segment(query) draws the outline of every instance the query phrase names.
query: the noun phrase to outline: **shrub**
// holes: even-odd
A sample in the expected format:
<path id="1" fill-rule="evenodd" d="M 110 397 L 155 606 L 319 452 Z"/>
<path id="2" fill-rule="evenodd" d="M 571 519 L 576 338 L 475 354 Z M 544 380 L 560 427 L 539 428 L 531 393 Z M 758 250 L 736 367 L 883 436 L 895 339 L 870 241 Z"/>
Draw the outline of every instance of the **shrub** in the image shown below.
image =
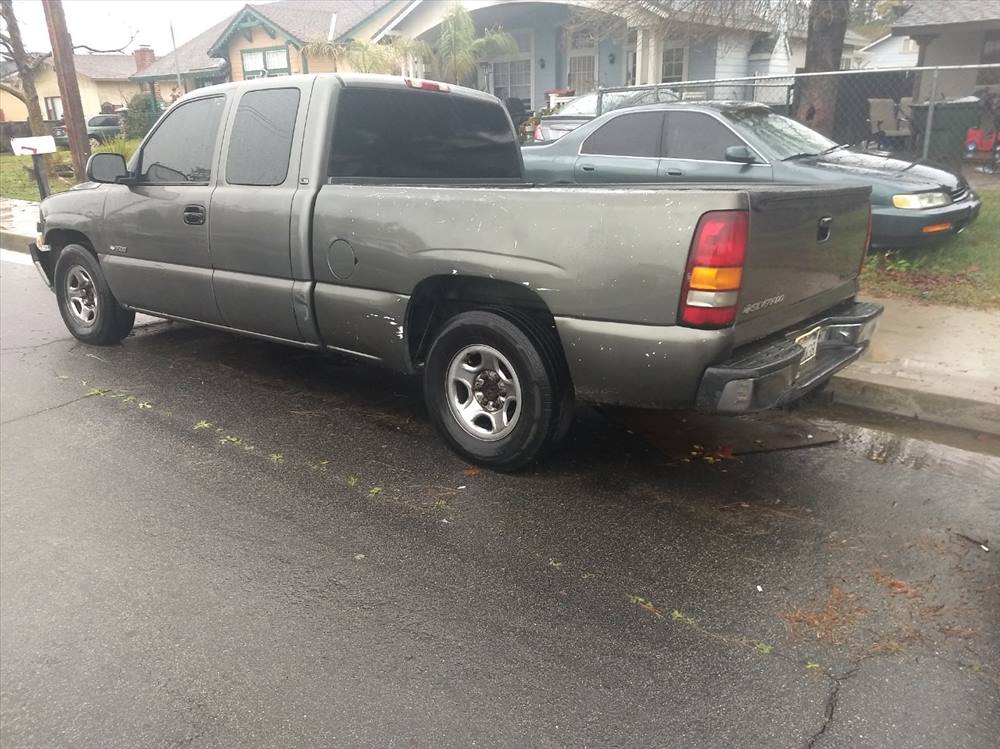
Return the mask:
<path id="1" fill-rule="evenodd" d="M 123 127 L 126 138 L 131 139 L 141 139 L 148 132 L 159 116 L 160 112 L 158 103 L 152 95 L 147 93 L 143 93 L 134 95 L 129 103 L 128 110 L 124 118 Z"/>
<path id="2" fill-rule="evenodd" d="M 121 155 L 128 161 L 137 149 L 140 143 L 140 138 L 128 139 L 122 136 L 116 136 L 93 148 L 91 153 L 117 153 Z"/>

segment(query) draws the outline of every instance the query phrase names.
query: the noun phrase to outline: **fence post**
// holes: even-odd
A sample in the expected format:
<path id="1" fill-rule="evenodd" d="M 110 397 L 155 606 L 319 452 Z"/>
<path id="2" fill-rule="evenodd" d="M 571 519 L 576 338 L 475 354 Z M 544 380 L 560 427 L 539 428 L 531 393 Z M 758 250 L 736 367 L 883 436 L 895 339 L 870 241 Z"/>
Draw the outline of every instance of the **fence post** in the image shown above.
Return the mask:
<path id="1" fill-rule="evenodd" d="M 597 93 L 596 116 L 600 117 L 603 113 L 603 89 L 599 87 Z"/>
<path id="2" fill-rule="evenodd" d="M 932 75 L 930 95 L 928 111 L 925 126 L 922 148 L 922 159 L 926 160 L 928 156 L 935 108 L 935 99 L 937 91 L 939 69 L 935 68 Z"/>

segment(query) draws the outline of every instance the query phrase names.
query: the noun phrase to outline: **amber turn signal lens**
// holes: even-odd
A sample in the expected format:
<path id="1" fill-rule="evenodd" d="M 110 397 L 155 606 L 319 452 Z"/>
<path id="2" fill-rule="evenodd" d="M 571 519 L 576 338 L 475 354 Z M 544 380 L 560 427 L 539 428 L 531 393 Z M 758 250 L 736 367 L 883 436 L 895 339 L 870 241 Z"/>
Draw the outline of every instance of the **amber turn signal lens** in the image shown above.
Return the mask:
<path id="1" fill-rule="evenodd" d="M 742 276 L 742 267 L 724 267 L 720 268 L 700 266 L 696 266 L 691 269 L 691 275 L 689 288 L 700 290 L 736 290 L 740 288 Z"/>

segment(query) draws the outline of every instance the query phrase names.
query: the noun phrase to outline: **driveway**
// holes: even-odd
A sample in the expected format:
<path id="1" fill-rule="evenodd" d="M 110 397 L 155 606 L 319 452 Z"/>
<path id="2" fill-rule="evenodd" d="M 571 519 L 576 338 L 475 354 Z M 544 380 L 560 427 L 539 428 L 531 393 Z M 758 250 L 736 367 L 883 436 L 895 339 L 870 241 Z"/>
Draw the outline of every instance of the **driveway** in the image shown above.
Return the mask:
<path id="1" fill-rule="evenodd" d="M 692 443 L 687 455 L 667 455 L 622 422 L 585 408 L 565 448 L 544 466 L 516 477 L 476 471 L 450 453 L 430 430 L 415 382 L 360 365 L 212 331 L 148 320 L 122 346 L 96 350 L 73 342 L 35 271 L 5 255 L 0 270 L 2 358 L 0 452 L 0 717 L 3 746 L 379 746 L 988 747 L 1000 732 L 1000 458 L 832 421 L 814 424 L 843 438 L 833 445 L 731 457 Z"/>

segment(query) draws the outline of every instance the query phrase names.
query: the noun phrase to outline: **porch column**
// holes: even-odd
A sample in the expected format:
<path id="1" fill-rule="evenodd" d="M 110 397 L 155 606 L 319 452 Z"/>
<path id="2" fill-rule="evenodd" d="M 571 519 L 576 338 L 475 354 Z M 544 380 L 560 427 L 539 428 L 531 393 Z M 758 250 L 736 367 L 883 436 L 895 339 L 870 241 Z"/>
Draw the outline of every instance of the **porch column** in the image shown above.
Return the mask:
<path id="1" fill-rule="evenodd" d="M 642 27 L 637 28 L 636 53 L 636 77 L 635 84 L 641 84 L 646 83 L 647 59 L 648 32 Z"/>

